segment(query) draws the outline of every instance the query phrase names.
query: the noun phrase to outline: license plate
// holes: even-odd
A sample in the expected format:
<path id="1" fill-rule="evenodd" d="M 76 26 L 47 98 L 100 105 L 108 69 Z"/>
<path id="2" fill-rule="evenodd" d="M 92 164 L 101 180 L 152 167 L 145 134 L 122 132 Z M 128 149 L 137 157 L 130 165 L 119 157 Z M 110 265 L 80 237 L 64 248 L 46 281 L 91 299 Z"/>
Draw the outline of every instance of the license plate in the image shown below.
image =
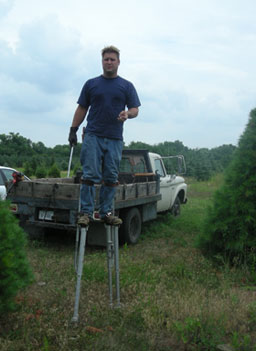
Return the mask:
<path id="1" fill-rule="evenodd" d="M 53 220 L 54 212 L 55 211 L 41 210 L 39 212 L 39 220 L 47 220 L 51 221 Z"/>

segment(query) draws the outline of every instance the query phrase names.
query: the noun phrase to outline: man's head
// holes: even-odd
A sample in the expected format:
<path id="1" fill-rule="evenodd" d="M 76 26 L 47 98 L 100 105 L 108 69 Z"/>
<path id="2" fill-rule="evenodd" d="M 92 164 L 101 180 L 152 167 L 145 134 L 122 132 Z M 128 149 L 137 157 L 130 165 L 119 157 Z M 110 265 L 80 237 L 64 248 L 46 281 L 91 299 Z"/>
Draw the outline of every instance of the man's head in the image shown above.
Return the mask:
<path id="1" fill-rule="evenodd" d="M 102 61 L 103 71 L 103 75 L 108 78 L 113 78 L 117 76 L 118 67 L 120 63 L 120 58 L 119 60 L 120 54 L 120 50 L 113 46 L 107 46 L 109 47 L 105 47 L 102 51 Z"/>
<path id="2" fill-rule="evenodd" d="M 120 55 L 120 51 L 117 47 L 113 46 L 106 46 L 108 47 L 104 47 L 102 50 L 102 58 L 103 58 L 105 53 L 115 53 L 119 61 Z"/>

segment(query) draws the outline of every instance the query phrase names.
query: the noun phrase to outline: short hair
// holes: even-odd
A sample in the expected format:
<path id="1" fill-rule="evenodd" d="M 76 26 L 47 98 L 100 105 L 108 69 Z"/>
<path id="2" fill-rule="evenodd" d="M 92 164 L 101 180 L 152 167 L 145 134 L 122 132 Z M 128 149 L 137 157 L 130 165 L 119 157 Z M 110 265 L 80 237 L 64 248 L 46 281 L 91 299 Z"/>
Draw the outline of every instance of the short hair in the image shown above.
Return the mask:
<path id="1" fill-rule="evenodd" d="M 115 53 L 117 56 L 119 60 L 120 54 L 120 50 L 116 47 L 111 45 L 111 46 L 104 47 L 102 50 L 102 57 L 103 57 L 105 53 Z"/>

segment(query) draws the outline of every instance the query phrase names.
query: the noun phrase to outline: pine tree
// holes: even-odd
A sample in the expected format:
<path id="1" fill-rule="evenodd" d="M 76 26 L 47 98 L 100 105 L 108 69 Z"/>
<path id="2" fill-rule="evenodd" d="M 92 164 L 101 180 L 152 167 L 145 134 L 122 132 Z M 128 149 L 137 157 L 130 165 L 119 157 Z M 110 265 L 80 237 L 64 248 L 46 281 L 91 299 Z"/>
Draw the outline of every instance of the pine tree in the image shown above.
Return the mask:
<path id="1" fill-rule="evenodd" d="M 36 178 L 45 178 L 47 175 L 47 171 L 45 167 L 41 165 L 39 165 L 36 170 L 35 174 Z"/>
<path id="2" fill-rule="evenodd" d="M 57 165 L 55 164 L 57 163 L 53 163 L 53 164 L 49 170 L 48 175 L 50 177 L 56 178 L 60 178 L 61 176 L 60 170 L 59 169 Z"/>
<path id="3" fill-rule="evenodd" d="M 228 258 L 231 262 L 235 259 L 238 262 L 254 263 L 256 260 L 256 109 L 251 111 L 248 123 L 244 132 L 240 138 L 237 149 L 234 153 L 233 159 L 229 166 L 225 172 L 225 178 L 223 186 L 215 193 L 213 205 L 209 210 L 205 225 L 204 232 L 198 238 L 198 246 L 202 248 L 205 252 L 213 256 L 220 254 Z"/>
<path id="4" fill-rule="evenodd" d="M 15 309 L 15 298 L 19 290 L 25 287 L 32 282 L 32 273 L 25 253 L 26 239 L 24 231 L 19 227 L 18 222 L 9 209 L 9 202 L 5 201 L 0 201 L 0 315 Z"/>
<path id="5" fill-rule="evenodd" d="M 25 162 L 24 167 L 24 173 L 27 177 L 31 177 L 32 176 L 34 172 L 30 162 Z"/>

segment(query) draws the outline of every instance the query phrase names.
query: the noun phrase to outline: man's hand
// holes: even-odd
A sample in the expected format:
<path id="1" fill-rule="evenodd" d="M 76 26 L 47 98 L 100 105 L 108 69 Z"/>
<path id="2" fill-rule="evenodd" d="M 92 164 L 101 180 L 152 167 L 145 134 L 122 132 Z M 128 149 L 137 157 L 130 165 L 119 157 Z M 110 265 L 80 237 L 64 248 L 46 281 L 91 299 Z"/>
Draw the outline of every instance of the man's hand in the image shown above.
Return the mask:
<path id="1" fill-rule="evenodd" d="M 121 111 L 117 119 L 122 122 L 125 122 L 128 118 L 128 111 Z"/>
<path id="2" fill-rule="evenodd" d="M 120 112 L 120 113 L 117 119 L 122 122 L 125 122 L 129 117 L 129 119 L 134 118 L 138 115 L 138 109 L 137 107 L 135 108 L 131 108 L 126 111 L 125 110 Z"/>
<path id="3" fill-rule="evenodd" d="M 77 137 L 76 133 L 78 129 L 78 127 L 71 127 L 70 130 L 68 141 L 69 141 L 71 148 L 73 145 L 77 145 Z"/>

